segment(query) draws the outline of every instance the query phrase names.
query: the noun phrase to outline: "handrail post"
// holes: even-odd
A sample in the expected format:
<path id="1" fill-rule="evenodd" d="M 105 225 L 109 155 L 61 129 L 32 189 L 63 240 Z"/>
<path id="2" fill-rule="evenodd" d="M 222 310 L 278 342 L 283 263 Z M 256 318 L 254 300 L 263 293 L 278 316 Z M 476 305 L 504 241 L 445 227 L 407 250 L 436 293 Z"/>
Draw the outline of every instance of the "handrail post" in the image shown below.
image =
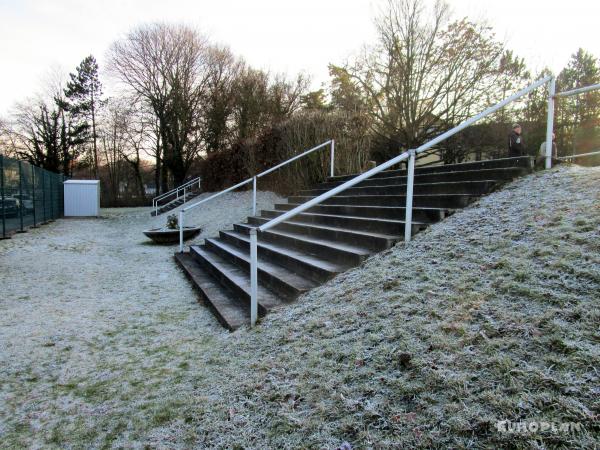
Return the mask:
<path id="1" fill-rule="evenodd" d="M 545 169 L 550 169 L 552 166 L 552 162 L 553 142 L 552 137 L 554 121 L 554 99 L 556 88 L 556 78 L 553 76 L 549 82 L 549 92 L 547 110 L 547 118 L 546 141 Z"/>
<path id="2" fill-rule="evenodd" d="M 253 178 L 253 196 L 252 200 L 253 204 L 252 213 L 253 216 L 256 216 L 257 202 L 257 178 L 255 175 Z"/>
<path id="3" fill-rule="evenodd" d="M 407 191 L 406 195 L 405 216 L 405 242 L 409 242 L 411 240 L 412 230 L 412 214 L 414 179 L 414 171 L 415 165 L 416 153 L 414 149 L 410 149 L 409 154 L 407 178 Z"/>
<path id="4" fill-rule="evenodd" d="M 183 237 L 184 215 L 184 211 L 180 209 L 179 216 L 179 253 L 183 253 L 184 244 L 182 243 L 184 242 Z"/>
<path id="5" fill-rule="evenodd" d="M 186 200 L 186 190 L 187 186 L 184 186 L 183 191 L 183 201 L 185 204 Z"/>
<path id="6" fill-rule="evenodd" d="M 253 327 L 256 325 L 258 308 L 257 309 L 258 279 L 257 267 L 258 263 L 257 258 L 257 228 L 250 228 L 250 257 L 251 261 L 250 268 L 251 290 L 251 309 L 250 313 L 251 319 L 251 326 Z"/>
<path id="7" fill-rule="evenodd" d="M 20 232 L 24 232 L 23 210 L 23 179 L 22 162 L 18 160 L 19 176 L 19 206 L 20 228 Z"/>
<path id="8" fill-rule="evenodd" d="M 334 171 L 335 151 L 335 141 L 333 138 L 331 141 L 331 147 L 330 156 L 331 160 L 330 165 L 330 177 L 334 177 Z"/>

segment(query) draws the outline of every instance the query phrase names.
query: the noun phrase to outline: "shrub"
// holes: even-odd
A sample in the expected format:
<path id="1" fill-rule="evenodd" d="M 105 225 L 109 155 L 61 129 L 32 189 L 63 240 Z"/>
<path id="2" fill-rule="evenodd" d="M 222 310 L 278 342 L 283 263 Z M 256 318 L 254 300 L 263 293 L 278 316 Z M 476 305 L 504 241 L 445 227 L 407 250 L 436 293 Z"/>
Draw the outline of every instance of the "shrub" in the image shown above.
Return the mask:
<path id="1" fill-rule="evenodd" d="M 335 167 L 337 175 L 361 172 L 369 159 L 370 148 L 369 125 L 368 120 L 364 115 L 333 112 L 310 111 L 297 114 L 286 121 L 266 130 L 254 139 L 238 142 L 228 149 L 208 156 L 202 165 L 201 171 L 203 190 L 214 191 L 226 188 L 272 167 L 329 139 L 335 139 Z M 329 149 L 325 148 L 288 165 L 259 180 L 259 189 L 272 190 L 282 194 L 287 194 L 310 186 L 325 179 L 329 173 Z"/>

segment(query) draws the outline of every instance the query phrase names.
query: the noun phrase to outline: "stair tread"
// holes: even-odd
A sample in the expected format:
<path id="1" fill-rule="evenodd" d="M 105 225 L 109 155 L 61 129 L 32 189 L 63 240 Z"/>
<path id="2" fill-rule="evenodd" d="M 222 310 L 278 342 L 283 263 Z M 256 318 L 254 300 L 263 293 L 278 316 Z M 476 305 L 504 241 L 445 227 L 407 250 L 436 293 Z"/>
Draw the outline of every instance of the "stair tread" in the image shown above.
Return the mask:
<path id="1" fill-rule="evenodd" d="M 308 227 L 336 232 L 347 232 L 368 237 L 373 237 L 387 239 L 398 239 L 399 235 L 393 235 L 373 232 L 369 231 L 357 230 L 347 228 L 327 226 L 319 224 L 308 223 L 302 222 L 298 222 L 291 220 L 282 222 L 299 226 Z M 265 218 L 257 216 L 253 218 L 266 223 L 272 219 Z"/>
<path id="2" fill-rule="evenodd" d="M 432 182 L 426 183 L 420 183 L 414 182 L 414 186 L 428 186 L 451 185 L 479 184 L 488 183 L 496 183 L 503 180 L 486 179 L 484 180 L 453 181 Z M 390 185 L 377 185 L 361 186 L 358 184 L 347 188 L 350 189 L 364 189 L 387 188 L 385 189 L 394 188 L 404 188 L 408 185 L 404 184 Z M 333 188 L 315 188 L 299 191 L 302 192 L 312 192 L 319 191 L 328 192 Z M 373 180 L 378 180 L 381 178 L 377 178 Z"/>
<path id="3" fill-rule="evenodd" d="M 279 279 L 301 291 L 305 291 L 313 288 L 317 286 L 317 283 L 298 275 L 294 272 L 280 265 L 268 261 L 259 255 L 258 260 L 258 269 L 269 273 Z M 245 261 L 249 264 L 250 262 L 250 257 L 248 253 L 237 247 L 218 238 L 205 239 L 218 246 L 229 253 Z M 260 242 L 258 246 L 268 247 Z M 224 233 L 234 234 L 235 232 L 228 231 Z M 243 240 L 249 241 L 249 239 L 240 238 Z"/>
<path id="4" fill-rule="evenodd" d="M 405 209 L 405 206 L 389 206 L 381 205 L 383 206 L 373 205 L 357 205 L 337 204 L 330 203 L 326 204 L 319 204 L 314 206 L 334 207 L 338 207 L 345 208 L 349 207 L 359 209 L 386 209 L 390 210 Z M 413 206 L 413 210 L 433 211 L 434 212 L 440 211 L 444 212 L 453 209 L 451 208 L 431 207 Z M 276 206 L 287 205 L 293 205 L 294 207 L 301 206 L 303 203 L 282 203 L 280 204 L 275 204 L 275 210 L 279 211 Z M 382 197 L 379 195 L 375 197 Z M 338 198 L 335 196 L 331 198 Z"/>
<path id="5" fill-rule="evenodd" d="M 343 266 L 327 261 L 325 261 L 308 253 L 291 248 L 259 240 L 257 241 L 258 247 L 263 247 L 275 252 L 285 254 L 295 259 L 300 260 L 310 265 L 332 273 L 339 273 L 348 269 L 350 266 Z M 249 243 L 250 241 L 248 236 L 235 231 L 224 231 L 224 233 L 235 237 L 238 239 Z M 259 263 L 262 259 L 259 256 Z M 277 267 L 281 267 L 278 264 Z"/>
<path id="6" fill-rule="evenodd" d="M 345 243 L 327 239 L 314 237 L 292 232 L 280 230 L 272 228 L 262 233 L 268 233 L 280 235 L 291 238 L 315 244 L 322 245 L 329 247 L 335 247 L 339 249 L 357 254 L 361 256 L 370 255 L 372 252 L 368 249 L 364 247 L 352 245 Z M 238 226 L 247 228 L 249 229 L 254 227 L 247 224 L 238 224 Z"/>
<path id="7" fill-rule="evenodd" d="M 451 168 L 471 165 L 484 164 L 490 164 L 492 169 L 509 168 L 523 168 L 523 166 L 516 165 L 510 166 L 499 166 L 504 162 L 511 160 L 517 162 L 528 157 L 511 157 L 507 158 L 500 158 L 493 160 L 469 161 L 460 163 L 425 166 L 415 166 L 415 175 L 421 173 L 420 170 L 428 170 L 440 167 L 439 168 L 444 170 L 444 172 L 449 172 Z M 330 180 L 350 179 L 347 177 L 355 177 L 362 174 L 358 173 L 353 174 L 339 175 L 327 178 Z M 401 171 L 406 171 L 406 169 L 388 169 L 390 170 L 385 170 L 376 175 L 396 172 Z M 436 170 L 428 173 L 443 173 Z M 498 164 L 496 167 L 492 165 Z"/>
<path id="8" fill-rule="evenodd" d="M 476 196 L 476 194 L 454 193 L 444 193 L 440 194 L 430 193 L 414 193 L 412 197 L 433 197 L 454 196 L 471 197 Z M 383 197 L 406 197 L 405 194 L 369 194 L 365 195 L 361 195 L 361 197 L 374 197 L 378 198 Z M 338 198 L 351 198 L 358 197 L 355 195 L 337 195 L 329 197 L 333 199 Z M 293 195 L 292 198 L 316 198 L 316 195 Z"/>
<path id="9" fill-rule="evenodd" d="M 428 173 L 415 173 L 415 185 L 418 177 L 443 176 L 447 175 L 454 176 L 460 176 L 461 174 L 476 173 L 488 173 L 500 171 L 506 172 L 517 171 L 521 171 L 525 168 L 519 167 L 499 167 L 497 168 L 477 169 L 453 171 L 444 171 Z M 408 175 L 392 175 L 388 176 L 371 177 L 363 181 L 374 180 L 406 179 Z M 503 180 L 500 178 L 494 178 L 492 177 L 485 180 L 473 180 L 451 181 L 447 181 L 448 182 L 458 182 L 460 183 L 472 181 L 494 181 Z M 436 183 L 446 183 L 446 181 L 435 182 Z M 342 183 L 342 180 L 336 181 L 332 181 Z M 385 174 L 386 170 L 380 173 Z M 431 183 L 423 183 L 426 184 L 433 184 Z"/>
<path id="10" fill-rule="evenodd" d="M 175 258 L 186 274 L 201 291 L 204 299 L 215 312 L 220 322 L 228 329 L 234 330 L 245 324 L 248 324 L 250 320 L 250 312 L 249 308 L 245 308 L 231 293 L 209 274 L 205 272 L 202 268 L 189 253 L 176 253 Z"/>
<path id="11" fill-rule="evenodd" d="M 452 171 L 448 170 L 444 171 L 429 173 L 415 173 L 415 178 L 423 176 L 442 175 L 457 175 L 469 173 L 490 173 L 496 171 L 503 171 L 507 172 L 512 171 L 519 171 L 523 169 L 522 167 L 499 167 L 495 168 L 475 169 L 466 170 L 462 170 Z M 408 176 L 404 175 L 391 175 L 393 176 L 381 177 L 376 178 L 378 179 L 405 178 Z"/>
<path id="12" fill-rule="evenodd" d="M 405 220 L 382 218 L 374 218 L 358 216 L 346 215 L 342 215 L 328 214 L 308 212 L 304 211 L 306 212 L 299 213 L 298 216 L 303 216 L 301 215 L 319 217 L 339 218 L 354 219 L 367 221 L 372 222 L 381 222 L 401 224 L 405 224 Z M 417 221 L 412 221 L 412 225 L 427 225 L 427 224 Z M 271 212 L 277 212 L 283 214 L 289 211 L 268 210 L 264 210 Z"/>
<path id="13" fill-rule="evenodd" d="M 232 283 L 237 286 L 250 298 L 250 278 L 249 274 L 237 265 L 224 259 L 223 257 L 201 246 L 190 246 L 190 252 L 196 252 L 215 268 Z M 258 303 L 268 310 L 284 304 L 282 300 L 273 294 L 270 290 L 266 288 L 259 282 L 258 285 Z"/>

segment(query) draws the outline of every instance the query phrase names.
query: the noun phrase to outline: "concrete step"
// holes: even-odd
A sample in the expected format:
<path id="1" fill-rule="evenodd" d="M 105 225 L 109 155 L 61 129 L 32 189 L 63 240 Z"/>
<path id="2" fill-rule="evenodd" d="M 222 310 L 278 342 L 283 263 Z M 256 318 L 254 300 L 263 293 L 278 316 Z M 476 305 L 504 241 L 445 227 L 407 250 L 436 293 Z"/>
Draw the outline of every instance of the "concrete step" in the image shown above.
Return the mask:
<path id="1" fill-rule="evenodd" d="M 415 174 L 427 174 L 439 172 L 461 171 L 472 170 L 478 170 L 494 168 L 518 167 L 526 169 L 527 173 L 533 171 L 533 158 L 526 156 L 525 157 L 505 158 L 491 160 L 475 161 L 453 164 L 431 166 L 419 167 L 415 167 Z M 407 169 L 395 169 L 383 171 L 373 176 L 373 178 L 378 177 L 382 177 L 407 176 Z M 351 174 L 349 175 L 336 176 L 328 178 L 328 181 L 345 181 L 355 177 L 359 174 Z"/>
<path id="2" fill-rule="evenodd" d="M 351 230 L 346 228 L 335 227 L 305 223 L 294 220 L 279 223 L 274 229 L 289 232 L 296 233 L 315 238 L 332 240 L 349 244 L 359 244 L 364 247 L 374 251 L 379 251 L 387 249 L 394 245 L 398 241 L 403 239 L 403 234 L 393 235 L 355 230 Z M 249 217 L 248 222 L 254 226 L 259 226 L 266 223 L 271 219 L 260 217 Z"/>
<path id="3" fill-rule="evenodd" d="M 475 170 L 456 171 L 425 173 L 415 173 L 415 183 L 431 183 L 488 180 L 510 180 L 527 173 L 527 169 L 522 167 L 507 167 L 505 168 L 494 168 Z M 400 176 L 388 176 L 384 177 L 370 178 L 356 185 L 356 187 L 371 186 L 398 185 L 406 185 L 407 179 L 405 174 Z M 317 185 L 316 188 L 325 189 L 331 189 L 343 183 L 343 181 L 338 180 L 336 181 L 330 181 Z"/>
<path id="4" fill-rule="evenodd" d="M 460 194 L 481 195 L 486 194 L 494 190 L 501 182 L 494 180 L 483 180 L 479 181 L 450 182 L 430 183 L 414 183 L 414 194 Z M 365 195 L 400 195 L 406 193 L 406 185 L 384 185 L 380 186 L 351 187 L 342 192 L 345 195 L 352 195 L 356 196 Z M 317 196 L 329 191 L 329 189 L 319 189 L 315 189 L 300 191 L 298 195 L 309 196 Z"/>
<path id="5" fill-rule="evenodd" d="M 261 315 L 294 299 L 299 295 L 321 284 L 335 275 L 361 263 L 371 254 L 389 248 L 404 237 L 406 193 L 406 173 L 402 170 L 390 170 L 345 191 L 264 232 L 258 232 L 258 310 Z M 233 230 L 221 231 L 218 238 L 208 238 L 203 246 L 190 246 L 190 254 L 177 254 L 175 258 L 222 323 L 230 330 L 250 321 L 250 244 L 249 231 L 279 216 L 342 182 L 343 177 L 335 177 L 328 182 L 289 198 L 287 203 L 277 204 L 274 209 L 261 211 L 261 217 L 248 217 L 248 224 L 234 224 Z M 413 234 L 493 190 L 508 180 L 532 170 L 531 158 L 511 158 L 509 159 L 422 168 L 417 169 L 413 207 Z"/>
<path id="6" fill-rule="evenodd" d="M 232 292 L 233 295 L 239 298 L 244 307 L 250 309 L 250 279 L 247 272 L 237 265 L 227 260 L 204 246 L 190 246 L 190 253 L 203 269 L 222 285 Z M 259 315 L 264 315 L 270 310 L 284 304 L 284 300 L 276 295 L 261 283 L 258 284 L 258 311 Z"/>
<path id="7" fill-rule="evenodd" d="M 342 215 L 372 218 L 390 219 L 403 220 L 406 216 L 406 207 L 386 206 L 354 205 L 348 205 L 324 204 L 310 208 L 305 212 L 312 213 Z M 425 207 L 413 207 L 413 219 L 420 222 L 429 223 L 436 222 L 443 219 L 453 212 L 453 209 Z M 286 203 L 284 204 L 275 204 L 275 210 L 280 211 L 288 211 L 302 205 L 298 203 Z"/>
<path id="8" fill-rule="evenodd" d="M 258 268 L 258 274 L 259 282 L 266 286 L 271 290 L 276 292 L 278 296 L 286 298 L 288 300 L 292 300 L 302 293 L 313 288 L 319 284 L 311 279 L 300 275 L 294 271 L 280 265 L 275 261 L 267 256 L 262 248 L 263 252 L 259 247 Z M 242 268 L 249 276 L 250 268 L 250 259 L 249 255 L 250 249 L 249 242 L 245 249 L 228 240 L 220 238 L 218 239 L 206 239 L 205 247 L 211 251 L 219 255 L 226 260 Z M 336 273 L 330 273 L 331 278 Z"/>
<path id="9" fill-rule="evenodd" d="M 328 226 L 361 231 L 373 232 L 392 235 L 404 235 L 405 224 L 404 220 L 377 218 L 372 218 L 352 216 L 310 213 L 305 212 L 294 216 L 291 220 L 297 222 Z M 285 213 L 285 211 L 269 210 L 263 210 L 261 216 L 269 219 L 277 217 Z M 413 232 L 415 233 L 422 229 L 426 224 L 415 221 L 413 223 Z"/>
<path id="10" fill-rule="evenodd" d="M 368 249 L 357 244 L 350 244 L 333 240 L 308 236 L 300 233 L 287 232 L 275 229 L 271 229 L 259 233 L 259 242 L 264 241 L 284 246 L 287 248 L 294 248 L 312 256 L 321 258 L 322 260 L 344 265 L 356 266 L 366 259 L 373 252 Z M 234 224 L 234 230 L 245 235 L 249 235 L 249 231 L 252 227 L 246 224 Z"/>
<path id="11" fill-rule="evenodd" d="M 315 281 L 320 284 L 332 278 L 336 275 L 350 268 L 350 265 L 330 262 L 317 255 L 313 255 L 294 248 L 287 247 L 283 245 L 265 241 L 259 238 L 257 243 L 259 260 L 270 261 L 291 271 L 292 273 L 296 273 Z M 243 251 L 244 254 L 249 254 L 250 248 L 250 240 L 249 235 L 236 231 L 220 231 L 220 240 L 235 246 Z"/>
<path id="12" fill-rule="evenodd" d="M 240 302 L 239 298 L 234 295 L 199 266 L 196 260 L 188 253 L 175 253 L 174 258 L 194 287 L 200 295 L 202 300 L 212 311 L 222 325 L 229 330 L 233 331 L 243 325 L 250 323 L 250 309 Z"/>
<path id="13" fill-rule="evenodd" d="M 334 196 L 322 202 L 321 205 L 340 205 L 363 206 L 380 206 L 403 207 L 406 205 L 406 197 L 404 193 L 393 195 L 348 195 L 344 192 L 339 195 Z M 423 207 L 453 209 L 464 207 L 479 198 L 479 195 L 463 194 L 417 194 L 413 196 L 413 207 Z M 315 195 L 308 195 L 304 196 L 296 195 L 288 198 L 288 203 L 301 204 L 315 197 Z"/>

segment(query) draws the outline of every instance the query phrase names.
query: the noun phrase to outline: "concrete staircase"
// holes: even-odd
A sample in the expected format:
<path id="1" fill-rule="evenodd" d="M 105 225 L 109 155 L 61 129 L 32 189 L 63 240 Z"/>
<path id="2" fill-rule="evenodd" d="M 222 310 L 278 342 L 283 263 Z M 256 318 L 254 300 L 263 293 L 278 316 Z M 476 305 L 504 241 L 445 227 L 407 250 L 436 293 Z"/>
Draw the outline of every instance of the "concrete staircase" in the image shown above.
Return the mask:
<path id="1" fill-rule="evenodd" d="M 200 195 L 202 192 L 200 189 L 190 190 L 190 191 L 186 193 L 185 200 L 182 194 L 178 197 L 167 203 L 161 206 L 156 210 L 151 210 L 151 216 L 156 216 L 172 210 L 185 203 L 186 203 Z"/>
<path id="2" fill-rule="evenodd" d="M 262 317 L 271 310 L 292 301 L 301 294 L 325 282 L 338 274 L 358 265 L 372 254 L 387 249 L 404 238 L 405 221 L 406 170 L 390 170 L 381 172 L 375 176 L 267 231 L 258 234 L 258 312 Z M 189 253 L 175 253 L 175 259 L 222 324 L 232 331 L 250 321 L 250 247 L 249 230 L 270 220 L 353 177 L 349 175 L 329 178 L 326 182 L 288 198 L 288 203 L 276 204 L 272 210 L 263 210 L 259 217 L 249 217 L 246 224 L 234 224 L 232 230 L 221 231 L 219 237 L 206 239 L 204 245 L 190 247 Z M 415 171 L 412 232 L 416 233 L 496 189 L 507 181 L 531 172 L 533 168 L 531 157 L 522 157 L 418 168 Z"/>

